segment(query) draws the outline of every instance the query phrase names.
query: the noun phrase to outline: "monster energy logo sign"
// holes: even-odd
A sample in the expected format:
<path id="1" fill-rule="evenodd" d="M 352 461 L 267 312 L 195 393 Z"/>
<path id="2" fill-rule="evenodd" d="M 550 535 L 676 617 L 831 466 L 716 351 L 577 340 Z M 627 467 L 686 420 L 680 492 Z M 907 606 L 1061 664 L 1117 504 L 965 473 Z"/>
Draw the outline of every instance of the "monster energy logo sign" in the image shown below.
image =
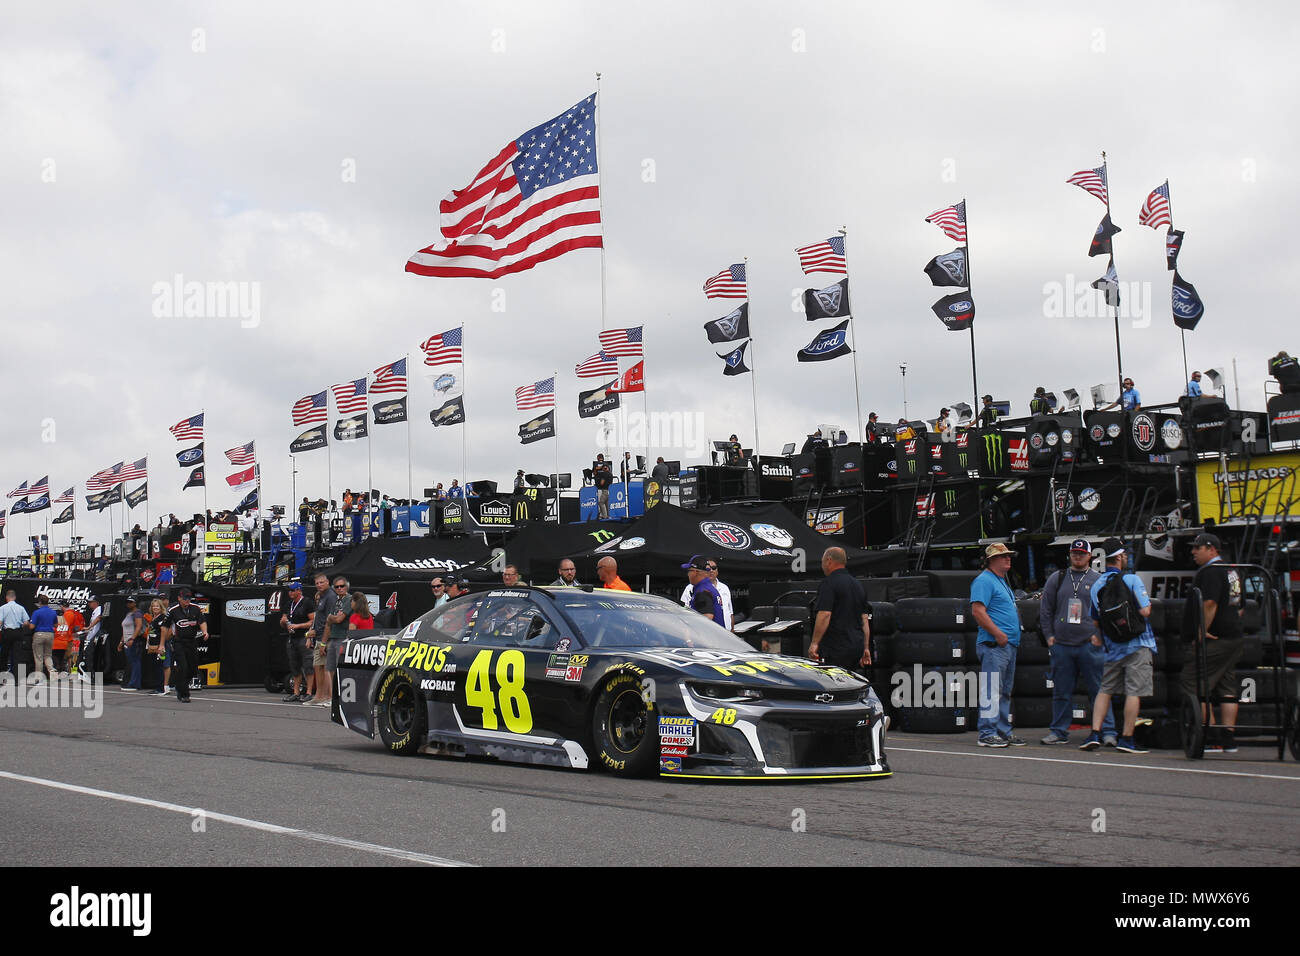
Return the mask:
<path id="1" fill-rule="evenodd" d="M 957 493 L 956 489 L 944 489 L 944 509 L 943 513 L 945 516 L 956 512 L 957 508 Z"/>
<path id="2" fill-rule="evenodd" d="M 985 467 L 989 472 L 1000 473 L 1006 467 L 1005 450 L 1005 440 L 1003 434 L 996 432 L 990 432 L 983 434 Z"/>

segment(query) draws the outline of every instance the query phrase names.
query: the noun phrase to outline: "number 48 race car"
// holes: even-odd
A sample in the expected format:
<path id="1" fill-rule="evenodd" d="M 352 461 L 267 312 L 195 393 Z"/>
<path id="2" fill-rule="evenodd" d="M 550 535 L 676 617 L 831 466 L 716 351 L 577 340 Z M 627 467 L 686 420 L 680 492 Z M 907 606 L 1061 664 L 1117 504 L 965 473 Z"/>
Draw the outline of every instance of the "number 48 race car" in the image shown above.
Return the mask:
<path id="1" fill-rule="evenodd" d="M 335 722 L 382 742 L 391 752 L 494 757 L 504 760 L 576 768 L 598 765 L 617 775 L 750 779 L 890 777 L 884 746 L 886 722 L 881 703 L 868 682 L 846 670 L 791 657 L 763 654 L 709 620 L 661 597 L 604 590 L 516 587 L 461 597 L 432 610 L 397 633 L 350 638 L 340 650 L 332 714 Z"/>

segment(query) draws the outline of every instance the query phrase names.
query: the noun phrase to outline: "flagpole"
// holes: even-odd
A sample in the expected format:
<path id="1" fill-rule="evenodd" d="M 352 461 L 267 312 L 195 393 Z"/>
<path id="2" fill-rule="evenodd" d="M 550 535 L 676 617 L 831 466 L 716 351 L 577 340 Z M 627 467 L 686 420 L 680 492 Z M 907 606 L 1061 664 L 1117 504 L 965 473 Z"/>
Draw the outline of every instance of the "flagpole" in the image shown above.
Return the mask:
<path id="1" fill-rule="evenodd" d="M 1186 347 L 1186 329 L 1180 328 L 1180 334 L 1182 349 L 1182 355 L 1184 370 L 1184 389 L 1186 389 L 1186 383 L 1190 382 L 1190 375 L 1188 369 L 1188 365 Z M 1174 223 L 1172 211 L 1172 201 L 1171 196 L 1166 197 L 1168 207 L 1170 220 L 1167 230 L 1172 232 L 1174 228 Z M 1167 178 L 1165 184 L 1167 192 L 1170 192 L 1168 179 Z M 1167 242 L 1166 244 L 1166 256 L 1167 254 Z"/>
<path id="2" fill-rule="evenodd" d="M 461 384 L 462 402 L 461 445 L 462 456 L 461 461 L 462 521 L 462 532 L 469 527 L 468 516 L 467 459 L 466 433 L 467 429 L 467 409 L 465 404 L 467 397 L 467 355 L 465 326 L 462 322 L 461 328 L 462 372 Z"/>
<path id="3" fill-rule="evenodd" d="M 365 519 L 365 533 L 363 537 L 367 538 L 371 536 L 371 501 L 373 489 L 372 464 L 371 448 L 372 444 L 371 427 L 373 423 L 373 413 L 367 408 L 368 415 L 367 432 L 367 485 L 365 497 L 367 501 Z"/>
<path id="4" fill-rule="evenodd" d="M 1124 388 L 1123 384 L 1124 380 L 1119 319 L 1119 311 L 1118 276 L 1116 270 L 1116 278 L 1117 286 L 1114 309 L 1114 325 L 1121 406 Z M 1110 218 L 1111 212 L 1109 197 L 1110 188 L 1109 183 L 1108 165 L 1104 149 L 1101 154 L 1103 159 L 1103 175 L 1105 191 L 1106 216 Z M 1113 241 L 1112 239 L 1111 263 L 1113 266 L 1114 258 Z"/>
<path id="5" fill-rule="evenodd" d="M 756 391 L 756 364 L 754 345 L 754 337 L 751 333 L 749 341 L 751 360 L 750 372 L 751 376 L 751 389 L 754 425 L 754 457 L 761 455 L 759 439 L 759 421 Z M 749 280 L 748 256 L 745 261 L 746 304 L 751 304 L 748 290 Z M 752 334 L 753 311 L 751 306 L 750 313 Z"/>
<path id="6" fill-rule="evenodd" d="M 977 369 L 975 339 L 974 334 L 974 320 L 969 327 L 971 356 L 973 397 L 972 411 L 973 415 L 977 413 L 981 406 L 977 377 Z M 964 244 L 967 290 L 973 304 L 973 289 L 971 285 L 971 273 L 969 247 L 970 216 L 966 198 L 964 196 L 962 201 L 966 222 L 966 240 Z"/>
<path id="7" fill-rule="evenodd" d="M 602 228 L 601 233 L 600 258 L 601 274 L 601 323 L 602 331 L 606 328 L 607 302 L 606 255 L 604 237 L 603 194 L 603 164 L 599 115 L 601 108 L 601 91 L 600 82 L 602 74 L 596 71 L 596 115 L 595 119 L 598 185 L 598 194 L 597 198 Z"/>
<path id="8" fill-rule="evenodd" d="M 406 413 L 408 457 L 408 490 L 407 501 L 413 500 L 412 457 L 411 401 L 410 384 L 412 376 L 413 364 L 411 360 L 411 353 L 405 353 L 407 372 L 406 400 L 407 404 Z"/>
<path id="9" fill-rule="evenodd" d="M 555 446 L 555 465 L 554 482 L 556 497 L 556 513 L 558 519 L 559 511 L 559 501 L 558 480 L 560 457 L 560 453 L 558 429 L 558 411 L 559 407 L 558 394 L 558 369 L 553 372 L 554 380 L 552 413 L 553 421 L 553 435 Z M 542 519 L 545 520 L 545 505 L 543 501 L 542 512 Z"/>
<path id="10" fill-rule="evenodd" d="M 854 378 L 854 388 L 856 419 L 857 428 L 855 441 L 864 443 L 865 437 L 863 431 L 860 400 L 860 389 L 854 316 L 854 310 L 850 301 L 849 325 L 852 353 L 852 358 Z M 848 275 L 847 268 L 847 227 L 843 226 L 838 230 L 840 235 L 845 238 L 845 260 L 846 280 Z"/>

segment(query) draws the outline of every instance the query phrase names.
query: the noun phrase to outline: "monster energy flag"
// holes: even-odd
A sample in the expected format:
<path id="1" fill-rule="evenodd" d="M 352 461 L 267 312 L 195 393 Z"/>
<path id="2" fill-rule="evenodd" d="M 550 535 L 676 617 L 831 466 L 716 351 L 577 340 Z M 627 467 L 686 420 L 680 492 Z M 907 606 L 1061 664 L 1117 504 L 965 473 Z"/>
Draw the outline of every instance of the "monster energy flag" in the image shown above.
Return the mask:
<path id="1" fill-rule="evenodd" d="M 972 326 L 975 315 L 973 300 L 968 290 L 943 297 L 932 306 L 932 310 L 935 314 L 945 325 L 950 331 L 963 331 L 968 329 Z"/>
<path id="2" fill-rule="evenodd" d="M 1166 238 L 1166 249 L 1167 271 L 1176 271 L 1177 261 L 1184 235 L 1183 231 L 1170 229 L 1167 233 Z"/>
<path id="3" fill-rule="evenodd" d="M 1171 301 L 1174 324 L 1183 330 L 1194 330 L 1203 315 L 1205 307 L 1194 286 L 1182 279 L 1175 269 L 1172 285 Z"/>
<path id="4" fill-rule="evenodd" d="M 615 385 L 617 381 L 611 381 L 594 389 L 578 393 L 578 414 L 580 418 L 592 418 L 606 411 L 620 407 L 620 393 L 610 391 L 611 386 Z"/>
<path id="5" fill-rule="evenodd" d="M 831 318 L 848 317 L 850 312 L 848 277 L 833 285 L 819 290 L 808 289 L 804 293 L 804 300 L 806 316 L 809 321 Z"/>
<path id="6" fill-rule="evenodd" d="M 437 409 L 431 411 L 430 416 L 431 423 L 435 426 L 463 424 L 466 420 L 466 414 L 462 395 L 449 400 Z"/>
<path id="7" fill-rule="evenodd" d="M 374 422 L 377 425 L 406 422 L 407 418 L 406 411 L 406 396 L 400 398 L 381 402 L 373 406 Z"/>
<path id="8" fill-rule="evenodd" d="M 540 417 L 519 426 L 518 433 L 521 444 L 527 444 L 554 437 L 555 433 L 554 422 L 554 408 Z"/>
<path id="9" fill-rule="evenodd" d="M 191 448 L 186 449 L 176 453 L 177 462 L 180 467 L 191 467 L 204 464 L 204 443 L 200 442 L 199 444 Z"/>
<path id="10" fill-rule="evenodd" d="M 301 434 L 290 443 L 289 450 L 291 455 L 318 449 L 327 446 L 328 440 L 325 427 L 319 426 L 310 429 Z"/>
<path id="11" fill-rule="evenodd" d="M 69 522 L 75 520 L 74 505 L 69 504 L 58 517 L 54 518 L 51 523 L 56 524 Z"/>
<path id="12" fill-rule="evenodd" d="M 964 287 L 968 286 L 966 252 L 965 248 L 959 248 L 950 253 L 934 257 L 923 269 L 930 278 L 934 286 L 947 286 Z"/>
<path id="13" fill-rule="evenodd" d="M 741 307 L 721 318 L 705 323 L 704 327 L 710 343 L 720 343 L 736 341 L 750 336 L 748 320 L 748 302 Z"/>
<path id="14" fill-rule="evenodd" d="M 837 325 L 820 333 L 814 340 L 797 353 L 797 359 L 801 362 L 827 361 L 852 352 L 847 342 L 848 319 Z"/>
<path id="15" fill-rule="evenodd" d="M 127 493 L 125 499 L 129 509 L 131 509 L 148 500 L 147 484 L 147 480 L 135 490 Z"/>
<path id="16" fill-rule="evenodd" d="M 193 469 L 182 490 L 185 490 L 192 487 L 205 487 L 205 469 L 201 466 Z"/>
<path id="17" fill-rule="evenodd" d="M 88 510 L 101 511 L 108 506 L 122 501 L 122 483 L 106 491 L 86 496 Z"/>
<path id="18" fill-rule="evenodd" d="M 1091 242 L 1088 254 L 1090 258 L 1101 255 L 1110 255 L 1112 251 L 1112 244 L 1111 237 L 1122 230 L 1112 223 L 1108 212 L 1101 221 Z"/>
<path id="19" fill-rule="evenodd" d="M 749 343 L 745 342 L 732 352 L 726 355 L 717 356 L 725 361 L 723 376 L 734 376 L 748 373 L 752 370 L 744 363 L 744 352 Z"/>
<path id="20" fill-rule="evenodd" d="M 368 437 L 368 414 L 364 413 L 360 415 L 341 419 L 335 423 L 333 435 L 337 441 L 350 441 Z"/>

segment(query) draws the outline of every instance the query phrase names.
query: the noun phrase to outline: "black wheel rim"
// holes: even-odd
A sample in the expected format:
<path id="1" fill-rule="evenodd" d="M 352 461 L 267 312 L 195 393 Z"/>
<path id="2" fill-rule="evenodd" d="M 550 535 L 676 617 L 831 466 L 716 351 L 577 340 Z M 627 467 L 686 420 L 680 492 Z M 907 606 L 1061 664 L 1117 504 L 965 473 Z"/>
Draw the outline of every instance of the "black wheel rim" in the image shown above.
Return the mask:
<path id="1" fill-rule="evenodd" d="M 609 720 L 609 737 L 616 749 L 623 753 L 633 753 L 646 735 L 648 727 L 647 716 L 644 701 L 638 691 L 628 689 L 618 694 L 610 705 Z"/>
<path id="2" fill-rule="evenodd" d="M 410 732 L 414 725 L 415 717 L 415 704 L 411 687 L 405 684 L 397 687 L 390 699 L 387 710 L 389 727 L 396 736 L 403 736 Z"/>

